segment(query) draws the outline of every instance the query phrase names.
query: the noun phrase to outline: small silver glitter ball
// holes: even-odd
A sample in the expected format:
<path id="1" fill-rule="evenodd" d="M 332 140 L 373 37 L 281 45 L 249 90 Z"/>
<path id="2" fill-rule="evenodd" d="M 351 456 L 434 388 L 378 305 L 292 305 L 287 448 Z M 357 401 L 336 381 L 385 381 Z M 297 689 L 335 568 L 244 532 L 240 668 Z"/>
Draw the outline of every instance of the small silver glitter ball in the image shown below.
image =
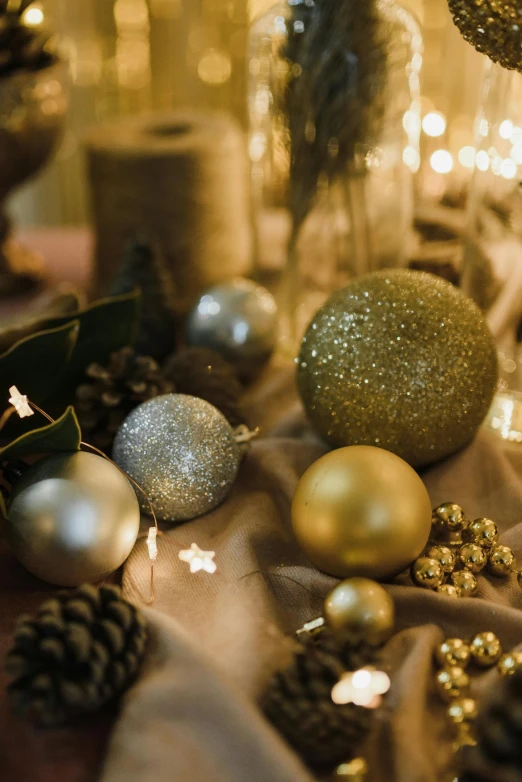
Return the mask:
<path id="1" fill-rule="evenodd" d="M 211 510 L 224 500 L 233 486 L 240 463 L 240 450 L 231 427 L 225 418 L 214 406 L 199 398 L 180 394 L 169 394 L 152 399 L 136 407 L 124 421 L 115 438 L 113 449 L 113 459 L 146 493 L 153 505 L 158 518 L 165 521 L 182 521 L 195 518 Z M 143 512 L 149 513 L 149 505 L 138 493 Z"/>
<path id="2" fill-rule="evenodd" d="M 236 366 L 240 374 L 248 377 L 267 361 L 274 349 L 277 337 L 277 308 L 274 297 L 263 287 L 247 279 L 239 278 L 215 287 L 204 293 L 190 313 L 186 325 L 186 340 L 188 345 L 206 347 L 215 350 Z"/>
<path id="3" fill-rule="evenodd" d="M 387 270 L 359 278 L 345 288 L 334 293 L 314 317 L 303 339 L 298 363 L 298 385 L 308 416 L 319 433 L 335 446 L 372 445 L 390 450 L 415 467 L 427 465 L 456 452 L 472 439 L 489 409 L 497 382 L 497 359 L 493 338 L 478 307 L 458 289 L 440 278 L 423 272 L 404 270 Z"/>

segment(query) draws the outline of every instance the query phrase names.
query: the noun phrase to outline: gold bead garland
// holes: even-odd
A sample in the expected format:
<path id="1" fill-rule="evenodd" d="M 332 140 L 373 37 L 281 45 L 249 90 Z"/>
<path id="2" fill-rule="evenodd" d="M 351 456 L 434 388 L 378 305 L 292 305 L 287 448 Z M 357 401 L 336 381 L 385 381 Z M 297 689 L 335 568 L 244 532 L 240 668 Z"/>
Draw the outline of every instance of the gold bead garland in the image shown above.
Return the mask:
<path id="1" fill-rule="evenodd" d="M 507 577 L 516 572 L 519 585 L 522 589 L 522 571 L 517 571 L 516 558 L 511 548 L 498 543 L 499 533 L 495 522 L 487 518 L 467 519 L 461 506 L 447 502 L 434 509 L 432 516 L 432 537 L 424 554 L 412 563 L 410 573 L 413 583 L 420 587 L 433 590 L 440 594 L 453 598 L 475 596 L 478 590 L 477 574 L 484 570 L 497 577 Z"/>

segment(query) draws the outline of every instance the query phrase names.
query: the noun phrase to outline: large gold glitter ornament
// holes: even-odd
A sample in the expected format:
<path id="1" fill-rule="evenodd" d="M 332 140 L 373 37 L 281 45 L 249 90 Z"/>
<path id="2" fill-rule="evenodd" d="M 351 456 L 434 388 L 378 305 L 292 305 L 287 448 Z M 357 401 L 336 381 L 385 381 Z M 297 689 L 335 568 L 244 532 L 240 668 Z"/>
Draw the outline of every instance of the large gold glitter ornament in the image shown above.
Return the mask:
<path id="1" fill-rule="evenodd" d="M 355 446 L 332 451 L 315 462 L 305 473 L 299 482 L 292 503 L 292 525 L 298 541 L 311 562 L 324 572 L 339 577 L 363 576 L 375 579 L 384 579 L 401 573 L 418 557 L 426 545 L 431 527 L 431 512 L 430 499 L 422 481 L 411 467 L 395 455 L 380 448 L 365 446 Z"/>
<path id="2" fill-rule="evenodd" d="M 522 49 L 521 45 L 522 15 L 520 3 L 515 0 L 448 0 L 449 8 L 453 16 L 453 20 L 466 41 L 470 43 L 480 52 L 487 55 L 490 59 L 506 68 L 522 71 Z"/>
<path id="3" fill-rule="evenodd" d="M 389 270 L 362 277 L 332 295 L 314 317 L 303 340 L 298 363 L 297 382 L 306 410 L 315 428 L 334 446 L 357 445 L 375 445 L 397 454 L 413 466 L 427 465 L 457 451 L 472 439 L 489 408 L 497 382 L 497 361 L 494 341 L 477 306 L 455 287 L 438 277 L 426 273 L 406 270 Z"/>
<path id="4" fill-rule="evenodd" d="M 382 586 L 370 579 L 357 577 L 343 581 L 331 591 L 325 602 L 325 615 L 329 625 L 334 631 L 342 633 L 343 637 L 347 637 L 353 642 L 357 643 L 361 641 L 373 645 L 379 645 L 385 642 L 393 631 L 395 611 L 393 600 Z"/>

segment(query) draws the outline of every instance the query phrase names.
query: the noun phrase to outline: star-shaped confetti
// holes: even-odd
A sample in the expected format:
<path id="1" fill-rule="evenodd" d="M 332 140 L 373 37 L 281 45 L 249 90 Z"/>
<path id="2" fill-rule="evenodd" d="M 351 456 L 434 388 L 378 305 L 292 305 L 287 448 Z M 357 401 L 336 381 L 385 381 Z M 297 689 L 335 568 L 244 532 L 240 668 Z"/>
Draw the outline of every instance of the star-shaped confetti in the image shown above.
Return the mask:
<path id="1" fill-rule="evenodd" d="M 189 564 L 191 574 L 203 570 L 213 575 L 217 568 L 215 561 L 214 563 L 215 551 L 202 551 L 196 543 L 192 543 L 190 549 L 179 551 L 179 559 Z"/>
<path id="2" fill-rule="evenodd" d="M 34 412 L 31 408 L 28 402 L 27 396 L 21 394 L 18 390 L 16 386 L 12 386 L 9 390 L 11 396 L 8 402 L 14 407 L 20 418 L 28 417 L 34 415 Z"/>
<path id="3" fill-rule="evenodd" d="M 350 703 L 367 708 L 378 708 L 382 701 L 381 696 L 388 692 L 390 685 L 390 679 L 386 673 L 369 667 L 352 672 L 344 673 L 338 683 L 333 687 L 331 695 L 333 702 L 339 705 L 344 705 Z"/>

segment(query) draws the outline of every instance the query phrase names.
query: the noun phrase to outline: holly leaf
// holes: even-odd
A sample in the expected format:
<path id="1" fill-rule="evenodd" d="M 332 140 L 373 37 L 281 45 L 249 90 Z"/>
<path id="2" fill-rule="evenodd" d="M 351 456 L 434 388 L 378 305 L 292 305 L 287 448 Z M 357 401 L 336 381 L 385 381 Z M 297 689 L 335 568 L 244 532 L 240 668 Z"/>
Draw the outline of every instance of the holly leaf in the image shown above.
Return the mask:
<path id="1" fill-rule="evenodd" d="M 24 434 L 0 450 L 0 461 L 15 458 L 20 458 L 37 454 L 76 451 L 80 449 L 81 437 L 81 430 L 73 407 L 69 406 L 62 416 L 52 423 Z"/>

